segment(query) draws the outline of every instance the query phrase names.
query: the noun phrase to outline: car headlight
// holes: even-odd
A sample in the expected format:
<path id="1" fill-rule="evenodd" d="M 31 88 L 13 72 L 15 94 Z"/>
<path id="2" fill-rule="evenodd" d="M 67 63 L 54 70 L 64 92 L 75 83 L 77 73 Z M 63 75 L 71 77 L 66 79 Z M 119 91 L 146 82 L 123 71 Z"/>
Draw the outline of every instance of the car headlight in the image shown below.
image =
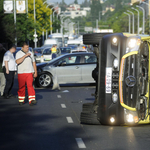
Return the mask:
<path id="1" fill-rule="evenodd" d="M 117 58 L 115 58 L 113 62 L 113 66 L 115 69 L 118 68 L 119 63 Z"/>
<path id="2" fill-rule="evenodd" d="M 129 123 L 134 122 L 134 118 L 132 114 L 128 114 L 126 117 L 128 123 L 129 121 Z"/>
<path id="3" fill-rule="evenodd" d="M 112 44 L 116 46 L 117 46 L 117 43 L 118 41 L 116 37 L 115 36 L 112 40 Z"/>
<path id="4" fill-rule="evenodd" d="M 113 123 L 115 122 L 115 118 L 114 117 L 110 117 L 110 122 Z"/>
<path id="5" fill-rule="evenodd" d="M 139 122 L 139 120 L 137 112 L 130 111 L 124 108 L 124 113 L 125 117 L 124 115 L 125 121 L 125 123 L 134 124 Z"/>
<path id="6" fill-rule="evenodd" d="M 131 49 L 135 47 L 137 43 L 137 40 L 135 39 L 130 39 L 128 45 L 129 48 Z"/>
<path id="7" fill-rule="evenodd" d="M 127 43 L 126 52 L 127 53 L 134 51 L 138 51 L 139 47 L 141 43 L 141 40 L 139 39 L 134 38 L 130 38 Z"/>
<path id="8" fill-rule="evenodd" d="M 117 93 L 113 93 L 112 98 L 113 103 L 116 103 L 118 101 L 118 97 Z"/>

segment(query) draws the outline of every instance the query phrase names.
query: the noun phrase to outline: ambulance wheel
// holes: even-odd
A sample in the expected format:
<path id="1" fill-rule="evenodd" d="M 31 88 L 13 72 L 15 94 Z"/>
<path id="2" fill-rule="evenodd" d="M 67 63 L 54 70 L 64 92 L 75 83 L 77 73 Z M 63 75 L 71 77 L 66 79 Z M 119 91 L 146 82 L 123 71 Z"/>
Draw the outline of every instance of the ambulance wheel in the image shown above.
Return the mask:
<path id="1" fill-rule="evenodd" d="M 93 104 L 94 103 L 84 103 L 82 106 L 82 111 L 85 112 L 87 111 L 91 111 Z"/>
<path id="2" fill-rule="evenodd" d="M 95 113 L 85 112 L 81 112 L 80 116 L 80 120 L 81 124 L 85 124 L 94 125 L 100 125 L 99 121 L 97 119 L 97 114 Z"/>
<path id="3" fill-rule="evenodd" d="M 107 34 L 110 34 L 108 33 L 95 33 L 91 34 L 87 34 L 83 35 L 83 43 L 87 45 L 99 45 L 100 39 L 102 39 L 103 36 Z"/>
<path id="4" fill-rule="evenodd" d="M 52 78 L 51 74 L 47 73 L 43 73 L 39 75 L 38 76 L 36 79 L 36 83 L 38 87 L 42 87 L 45 88 L 49 87 L 52 83 Z"/>

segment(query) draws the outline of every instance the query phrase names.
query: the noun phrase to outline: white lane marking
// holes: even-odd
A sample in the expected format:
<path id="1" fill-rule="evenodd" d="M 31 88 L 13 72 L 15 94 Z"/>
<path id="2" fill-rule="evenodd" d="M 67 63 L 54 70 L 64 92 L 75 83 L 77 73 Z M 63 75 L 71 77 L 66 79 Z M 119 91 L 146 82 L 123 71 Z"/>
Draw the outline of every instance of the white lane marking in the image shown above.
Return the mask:
<path id="1" fill-rule="evenodd" d="M 63 108 L 66 108 L 66 105 L 65 104 L 61 104 L 62 109 Z"/>
<path id="2" fill-rule="evenodd" d="M 64 93 L 70 92 L 67 90 L 63 90 L 65 91 L 61 91 Z"/>
<path id="3" fill-rule="evenodd" d="M 57 98 L 61 98 L 61 95 L 57 95 Z"/>
<path id="4" fill-rule="evenodd" d="M 75 138 L 78 146 L 80 148 L 86 148 L 86 147 L 82 139 L 83 138 Z"/>
<path id="5" fill-rule="evenodd" d="M 66 118 L 69 124 L 70 123 L 74 123 L 71 117 L 66 117 Z"/>

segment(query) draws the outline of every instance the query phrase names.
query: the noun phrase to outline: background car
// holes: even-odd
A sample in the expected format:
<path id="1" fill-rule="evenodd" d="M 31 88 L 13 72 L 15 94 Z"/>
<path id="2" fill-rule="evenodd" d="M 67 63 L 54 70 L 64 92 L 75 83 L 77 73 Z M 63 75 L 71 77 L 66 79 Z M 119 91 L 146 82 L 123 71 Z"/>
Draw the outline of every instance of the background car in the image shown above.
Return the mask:
<path id="1" fill-rule="evenodd" d="M 92 70 L 96 67 L 97 59 L 94 53 L 72 53 L 68 54 L 62 55 L 52 60 L 47 63 L 43 63 L 37 64 L 38 77 L 36 78 L 35 82 L 37 86 L 42 87 L 49 87 L 53 82 L 53 78 L 54 76 L 59 84 L 78 83 L 93 83 L 95 82 L 91 75 Z"/>
<path id="2" fill-rule="evenodd" d="M 34 53 L 34 56 L 37 63 L 39 63 L 49 61 L 52 59 L 52 55 L 51 48 L 53 47 L 46 47 L 42 48 L 41 46 L 41 51 L 40 49 L 39 53 Z M 61 53 L 60 48 L 57 48 L 57 56 L 56 54 L 57 57 L 61 55 Z"/>
<path id="3" fill-rule="evenodd" d="M 16 50 L 14 54 L 13 52 L 14 57 L 16 57 L 16 53 L 23 48 L 21 47 L 16 47 Z M 33 52 L 33 51 L 32 47 L 29 47 L 29 51 Z"/>
<path id="4" fill-rule="evenodd" d="M 71 51 L 71 47 L 60 47 L 61 55 L 68 53 L 72 52 Z"/>

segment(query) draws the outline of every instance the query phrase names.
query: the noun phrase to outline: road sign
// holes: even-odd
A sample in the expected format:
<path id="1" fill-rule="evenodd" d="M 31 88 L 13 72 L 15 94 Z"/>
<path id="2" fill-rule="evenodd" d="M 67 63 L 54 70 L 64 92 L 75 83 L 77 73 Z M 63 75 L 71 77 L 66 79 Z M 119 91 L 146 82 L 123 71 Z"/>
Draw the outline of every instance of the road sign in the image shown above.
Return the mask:
<path id="1" fill-rule="evenodd" d="M 38 40 L 38 38 L 34 38 L 34 42 L 37 42 Z"/>
<path id="2" fill-rule="evenodd" d="M 34 34 L 33 37 L 37 38 L 39 36 L 36 34 Z"/>
<path id="3" fill-rule="evenodd" d="M 85 27 L 84 30 L 88 32 L 89 31 L 93 31 L 93 28 L 91 27 Z"/>

